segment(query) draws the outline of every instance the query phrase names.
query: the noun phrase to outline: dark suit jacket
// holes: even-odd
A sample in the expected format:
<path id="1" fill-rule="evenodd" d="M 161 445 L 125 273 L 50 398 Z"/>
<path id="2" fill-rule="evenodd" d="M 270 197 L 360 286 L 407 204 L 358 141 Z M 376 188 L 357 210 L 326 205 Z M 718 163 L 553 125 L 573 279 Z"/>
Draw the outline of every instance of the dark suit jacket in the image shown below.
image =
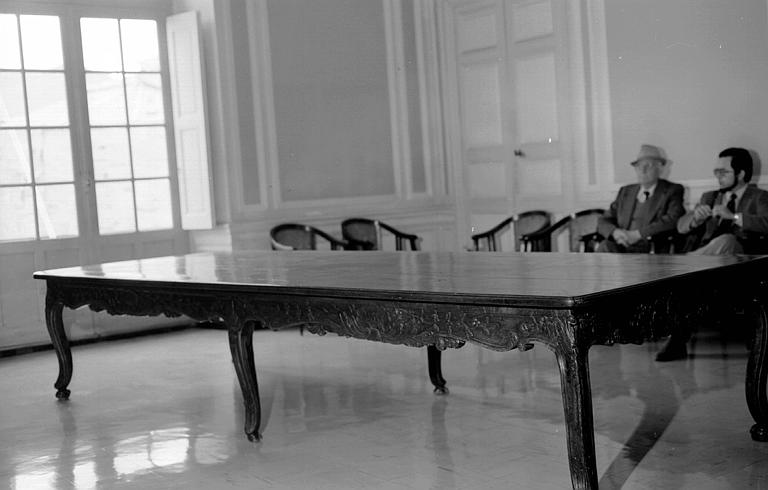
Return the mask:
<path id="1" fill-rule="evenodd" d="M 645 221 L 640 224 L 639 231 L 643 238 L 649 238 L 660 233 L 674 230 L 678 220 L 685 212 L 683 205 L 683 199 L 684 189 L 682 185 L 659 179 L 653 194 L 648 201 L 649 206 Z M 608 239 L 616 228 L 629 229 L 641 184 L 633 184 L 621 187 L 616 198 L 608 210 L 598 221 L 598 231 L 604 238 Z"/>
<path id="2" fill-rule="evenodd" d="M 742 214 L 742 227 L 735 230 L 735 236 L 746 241 L 748 232 L 763 234 L 768 233 L 768 192 L 750 184 L 745 190 L 735 212 Z M 706 243 L 712 238 L 718 227 L 718 219 L 707 219 L 704 223 L 699 225 L 704 227 L 701 243 Z M 724 195 L 718 191 L 708 191 L 702 195 L 700 203 L 712 206 L 723 203 Z M 688 233 L 691 229 L 694 211 L 690 211 L 680 218 L 677 226 L 679 233 Z"/>

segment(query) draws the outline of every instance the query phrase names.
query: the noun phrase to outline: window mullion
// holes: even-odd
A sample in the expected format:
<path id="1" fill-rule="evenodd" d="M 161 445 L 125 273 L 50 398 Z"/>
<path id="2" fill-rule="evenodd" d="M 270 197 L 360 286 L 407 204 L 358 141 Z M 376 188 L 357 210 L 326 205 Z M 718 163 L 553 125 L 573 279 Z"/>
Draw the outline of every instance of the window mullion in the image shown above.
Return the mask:
<path id="1" fill-rule="evenodd" d="M 122 26 L 120 20 L 118 20 L 118 40 L 123 87 L 123 91 L 125 118 L 125 127 L 128 140 L 128 157 L 130 165 L 130 179 L 133 203 L 134 223 L 134 231 L 139 232 L 138 219 L 138 213 L 135 180 L 131 133 L 130 130 L 130 122 L 128 104 L 128 93 L 124 55 L 123 51 L 122 32 Z"/>
<path id="2" fill-rule="evenodd" d="M 22 79 L 22 97 L 24 102 L 24 106 L 26 123 L 26 139 L 29 157 L 27 163 L 30 180 L 29 184 L 31 192 L 32 205 L 34 213 L 35 223 L 35 239 L 40 239 L 40 212 L 38 208 L 37 191 L 35 180 L 33 160 L 34 159 L 33 150 L 31 142 L 31 124 L 27 86 L 27 74 L 24 56 L 24 48 L 21 30 L 21 15 L 16 15 L 18 43 L 19 47 L 20 71 Z"/>
<path id="3" fill-rule="evenodd" d="M 80 233 L 81 259 L 87 262 L 92 261 L 96 256 L 96 244 L 94 240 L 97 235 L 95 192 L 93 174 L 93 165 L 90 136 L 85 79 L 80 36 L 78 26 L 78 16 L 71 12 L 61 17 L 62 29 L 62 42 L 64 46 L 64 69 L 68 96 L 71 103 L 69 107 L 70 127 L 70 139 L 73 156 L 73 172 Z"/>

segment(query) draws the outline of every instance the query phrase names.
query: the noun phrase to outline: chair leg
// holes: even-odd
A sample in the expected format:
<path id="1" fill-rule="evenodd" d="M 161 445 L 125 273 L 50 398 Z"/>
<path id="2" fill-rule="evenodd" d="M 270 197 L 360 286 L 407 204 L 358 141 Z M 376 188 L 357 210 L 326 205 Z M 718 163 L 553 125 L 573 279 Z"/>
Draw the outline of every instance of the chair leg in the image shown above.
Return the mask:
<path id="1" fill-rule="evenodd" d="M 447 394 L 449 391 L 446 385 L 446 380 L 443 378 L 441 370 L 441 351 L 437 349 L 434 345 L 427 346 L 428 362 L 428 371 L 430 379 L 435 388 L 434 389 L 434 393 Z"/>

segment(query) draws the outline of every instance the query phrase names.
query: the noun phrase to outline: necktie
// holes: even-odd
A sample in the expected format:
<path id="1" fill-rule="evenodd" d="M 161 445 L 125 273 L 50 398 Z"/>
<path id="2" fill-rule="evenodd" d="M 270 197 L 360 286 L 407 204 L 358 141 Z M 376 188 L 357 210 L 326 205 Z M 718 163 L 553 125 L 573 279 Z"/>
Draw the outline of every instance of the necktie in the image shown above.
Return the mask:
<path id="1" fill-rule="evenodd" d="M 649 198 L 650 196 L 650 192 L 646 190 L 647 191 L 643 191 L 643 195 L 644 197 L 642 201 L 642 202 L 646 202 Z"/>
<path id="2" fill-rule="evenodd" d="M 733 233 L 733 219 L 725 219 L 722 217 L 718 217 L 718 225 L 713 237 L 718 236 L 725 233 Z M 726 204 L 726 209 L 731 213 L 735 213 L 736 207 L 736 203 L 737 195 L 734 193 L 730 193 L 728 200 Z"/>

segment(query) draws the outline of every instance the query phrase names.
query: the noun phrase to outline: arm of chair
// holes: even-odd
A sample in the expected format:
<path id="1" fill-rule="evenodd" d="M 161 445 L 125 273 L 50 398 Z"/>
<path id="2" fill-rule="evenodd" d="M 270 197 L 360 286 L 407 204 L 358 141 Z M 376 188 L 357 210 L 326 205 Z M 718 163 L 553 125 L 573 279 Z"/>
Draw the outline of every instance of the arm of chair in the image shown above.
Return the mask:
<path id="1" fill-rule="evenodd" d="M 419 246 L 418 242 L 420 238 L 416 235 L 403 232 L 387 224 L 380 221 L 378 223 L 381 228 L 387 230 L 395 236 L 396 240 L 396 246 L 397 250 L 403 250 L 404 241 L 408 241 L 411 247 L 411 250 L 417 251 L 419 250 Z"/>
<path id="2" fill-rule="evenodd" d="M 563 226 L 573 218 L 569 215 L 562 218 L 549 226 L 538 231 L 522 235 L 520 239 L 522 245 L 521 249 L 528 251 L 551 251 L 551 234 Z"/>
<path id="3" fill-rule="evenodd" d="M 579 237 L 579 241 L 581 245 L 582 252 L 593 252 L 598 248 L 594 245 L 601 243 L 605 238 L 598 232 L 594 232 L 592 233 L 586 234 Z"/>
<path id="4" fill-rule="evenodd" d="M 480 246 L 479 242 L 484 239 L 488 241 L 488 251 L 497 251 L 496 235 L 502 230 L 506 228 L 514 220 L 514 216 L 504 220 L 492 228 L 486 231 L 472 235 L 471 237 L 474 243 L 475 251 L 480 251 Z"/>
<path id="5" fill-rule="evenodd" d="M 679 234 L 676 229 L 673 229 L 650 236 L 646 237 L 646 239 L 650 244 L 650 254 L 670 254 L 681 253 L 684 247 L 683 242 L 684 235 Z"/>
<path id="6" fill-rule="evenodd" d="M 316 229 L 315 231 L 318 235 L 327 240 L 330 244 L 332 250 L 344 250 L 348 245 L 348 243 L 333 236 L 322 230 Z"/>

